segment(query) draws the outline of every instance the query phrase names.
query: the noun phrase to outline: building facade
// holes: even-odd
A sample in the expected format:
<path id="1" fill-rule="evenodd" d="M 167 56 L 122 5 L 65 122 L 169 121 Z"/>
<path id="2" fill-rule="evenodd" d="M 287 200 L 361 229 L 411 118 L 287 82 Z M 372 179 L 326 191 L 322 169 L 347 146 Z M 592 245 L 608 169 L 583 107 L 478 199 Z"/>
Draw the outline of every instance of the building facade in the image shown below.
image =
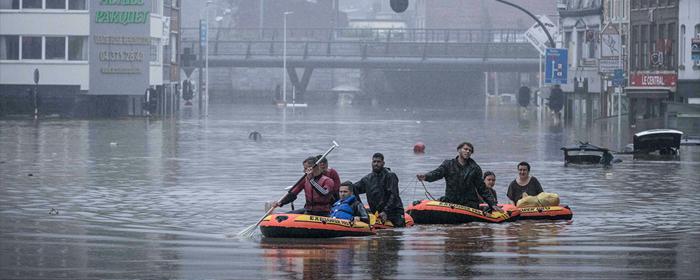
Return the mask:
<path id="1" fill-rule="evenodd" d="M 589 124 L 594 116 L 601 116 L 601 94 L 604 84 L 599 73 L 599 62 L 601 51 L 599 42 L 603 25 L 602 1 L 598 0 L 569 0 L 558 2 L 560 28 L 562 47 L 568 49 L 569 77 L 569 83 L 560 86 L 566 94 L 564 112 L 567 120 L 586 120 Z"/>
<path id="2" fill-rule="evenodd" d="M 623 93 L 622 88 L 625 84 L 625 78 L 627 74 L 628 67 L 627 63 L 629 55 L 628 41 L 629 35 L 629 4 L 630 0 L 603 0 L 603 24 L 600 37 L 600 44 L 601 55 L 598 64 L 599 68 L 599 72 L 603 80 L 603 90 L 601 94 L 600 104 L 601 108 L 601 117 L 605 117 L 616 116 L 627 113 L 627 100 Z M 615 70 L 622 69 L 622 79 L 615 80 Z"/>
<path id="3" fill-rule="evenodd" d="M 686 0 L 680 0 L 678 6 L 679 15 L 678 46 L 678 74 L 677 91 L 680 102 L 670 104 L 667 114 L 667 118 L 670 126 L 681 130 L 689 135 L 700 136 L 700 1 Z"/>
<path id="4" fill-rule="evenodd" d="M 164 70 L 173 71 L 168 67 L 164 67 L 164 48 L 169 45 L 172 32 L 164 27 L 169 20 L 164 15 L 164 0 L 105 0 L 97 1 L 77 0 L 0 0 L 0 115 L 24 114 L 33 109 L 31 92 L 35 85 L 34 72 L 39 72 L 38 89 L 39 113 L 69 116 L 113 116 L 144 115 L 144 94 L 149 87 L 163 95 L 165 86 L 173 79 L 169 73 L 164 80 Z M 172 4 L 180 0 L 165 0 Z"/>
<path id="5" fill-rule="evenodd" d="M 666 116 L 668 104 L 679 101 L 677 93 L 678 41 L 678 0 L 630 0 L 630 29 L 629 44 L 630 48 L 629 69 L 629 83 L 625 90 L 629 100 L 629 115 L 630 132 L 633 133 L 649 129 L 666 127 Z"/>

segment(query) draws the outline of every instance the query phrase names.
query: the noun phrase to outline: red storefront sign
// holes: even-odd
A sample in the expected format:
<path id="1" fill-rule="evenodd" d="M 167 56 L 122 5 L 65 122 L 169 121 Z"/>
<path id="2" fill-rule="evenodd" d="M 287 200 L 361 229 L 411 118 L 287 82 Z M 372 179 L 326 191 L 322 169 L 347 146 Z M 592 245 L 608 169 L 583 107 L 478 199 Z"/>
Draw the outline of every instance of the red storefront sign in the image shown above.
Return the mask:
<path id="1" fill-rule="evenodd" d="M 649 87 L 675 87 L 677 80 L 677 74 L 632 74 L 630 78 L 630 83 L 632 86 Z"/>

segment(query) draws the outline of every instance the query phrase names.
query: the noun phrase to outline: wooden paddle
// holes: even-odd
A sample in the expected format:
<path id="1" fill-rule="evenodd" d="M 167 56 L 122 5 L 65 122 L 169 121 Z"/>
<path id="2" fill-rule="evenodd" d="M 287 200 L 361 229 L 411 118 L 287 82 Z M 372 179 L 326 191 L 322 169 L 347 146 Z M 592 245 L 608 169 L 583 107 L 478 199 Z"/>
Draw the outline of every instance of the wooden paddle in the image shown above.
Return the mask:
<path id="1" fill-rule="evenodd" d="M 260 223 L 277 207 L 273 206 L 253 225 L 247 227 L 238 233 L 238 236 L 245 237 L 251 237 Z M 335 141 L 333 141 L 333 145 L 314 163 L 313 167 L 317 166 L 321 161 L 323 159 L 332 151 L 340 145 Z M 301 176 L 299 180 L 292 186 L 296 186 L 304 180 L 307 175 L 306 173 Z M 288 194 L 286 194 L 276 201 L 280 201 Z"/>

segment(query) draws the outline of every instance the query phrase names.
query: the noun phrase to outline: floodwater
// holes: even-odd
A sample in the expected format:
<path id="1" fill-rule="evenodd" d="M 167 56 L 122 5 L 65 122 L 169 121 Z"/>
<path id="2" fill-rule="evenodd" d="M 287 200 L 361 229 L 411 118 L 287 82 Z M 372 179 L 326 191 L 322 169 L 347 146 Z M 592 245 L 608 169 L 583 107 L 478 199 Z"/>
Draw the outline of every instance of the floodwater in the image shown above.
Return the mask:
<path id="1" fill-rule="evenodd" d="M 695 279 L 700 273 L 700 210 L 692 200 L 700 179 L 700 146 L 683 146 L 679 161 L 641 161 L 622 155 L 623 162 L 608 170 L 597 167 L 564 167 L 560 147 L 581 140 L 614 148 L 616 135 L 605 127 L 577 128 L 556 125 L 532 112 L 524 116 L 508 108 L 497 112 L 417 109 L 397 110 L 321 107 L 283 111 L 271 106 L 214 105 L 207 119 L 199 119 L 186 108 L 181 118 L 152 121 L 141 119 L 105 120 L 0 120 L 0 278 L 101 279 L 269 279 L 398 278 L 402 279 L 499 278 L 544 279 L 560 278 L 657 279 Z M 383 152 L 387 166 L 397 173 L 404 205 L 426 197 L 414 174 L 434 169 L 445 159 L 455 157 L 457 144 L 466 140 L 475 144 L 475 160 L 486 170 L 496 171 L 498 199 L 505 202 L 507 184 L 516 177 L 516 162 L 527 160 L 546 191 L 558 193 L 574 212 L 574 221 L 521 221 L 501 224 L 423 225 L 405 229 L 381 231 L 377 236 L 320 240 L 266 239 L 258 235 L 251 239 L 237 238 L 236 233 L 255 222 L 264 212 L 264 202 L 278 199 L 302 174 L 302 159 L 326 151 L 335 139 L 341 146 L 329 155 L 330 166 L 337 169 L 342 180 L 357 180 L 369 172 L 372 153 Z M 445 192 L 443 180 L 426 185 L 435 197 Z M 412 146 L 418 141 L 426 143 L 426 154 L 413 155 Z M 252 130 L 260 132 L 263 140 L 256 142 L 247 137 Z M 296 207 L 304 204 L 301 195 Z"/>

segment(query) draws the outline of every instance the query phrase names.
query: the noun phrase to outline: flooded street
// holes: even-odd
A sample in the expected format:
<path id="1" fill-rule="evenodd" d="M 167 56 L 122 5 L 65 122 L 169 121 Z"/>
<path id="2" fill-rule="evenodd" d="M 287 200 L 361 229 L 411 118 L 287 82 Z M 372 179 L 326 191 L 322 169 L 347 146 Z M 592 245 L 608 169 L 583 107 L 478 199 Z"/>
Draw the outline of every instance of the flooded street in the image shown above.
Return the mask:
<path id="1" fill-rule="evenodd" d="M 550 279 L 554 278 L 665 279 L 695 279 L 700 273 L 700 210 L 692 199 L 700 181 L 700 146 L 682 146 L 680 161 L 639 161 L 626 154 L 611 170 L 598 167 L 564 167 L 561 147 L 582 140 L 617 150 L 616 137 L 607 128 L 574 129 L 540 121 L 534 112 L 522 118 L 514 109 L 496 112 L 418 109 L 398 110 L 322 107 L 283 111 L 272 106 L 212 105 L 207 120 L 183 110 L 181 119 L 149 121 L 144 119 L 100 120 L 0 120 L 0 278 L 103 279 L 354 279 L 385 278 L 418 279 L 482 278 Z M 474 159 L 486 170 L 494 171 L 499 202 L 507 202 L 506 187 L 517 175 L 516 163 L 527 160 L 545 191 L 557 193 L 574 212 L 573 221 L 521 221 L 500 224 L 426 225 L 380 232 L 377 236 L 320 240 L 275 239 L 234 237 L 239 231 L 256 222 L 264 212 L 264 202 L 279 199 L 302 174 L 302 159 L 326 151 L 335 139 L 341 146 L 328 155 L 330 167 L 337 170 L 342 180 L 356 181 L 371 171 L 371 154 L 382 152 L 387 164 L 397 175 L 404 207 L 426 195 L 414 175 L 434 169 L 444 160 L 455 156 L 458 143 L 469 140 L 475 147 Z M 444 194 L 444 180 L 426 184 L 434 197 Z M 411 149 L 418 140 L 426 144 L 426 154 L 415 155 Z M 263 138 L 256 142 L 247 137 L 256 130 Z M 295 204 L 299 207 L 304 203 L 301 195 Z"/>

